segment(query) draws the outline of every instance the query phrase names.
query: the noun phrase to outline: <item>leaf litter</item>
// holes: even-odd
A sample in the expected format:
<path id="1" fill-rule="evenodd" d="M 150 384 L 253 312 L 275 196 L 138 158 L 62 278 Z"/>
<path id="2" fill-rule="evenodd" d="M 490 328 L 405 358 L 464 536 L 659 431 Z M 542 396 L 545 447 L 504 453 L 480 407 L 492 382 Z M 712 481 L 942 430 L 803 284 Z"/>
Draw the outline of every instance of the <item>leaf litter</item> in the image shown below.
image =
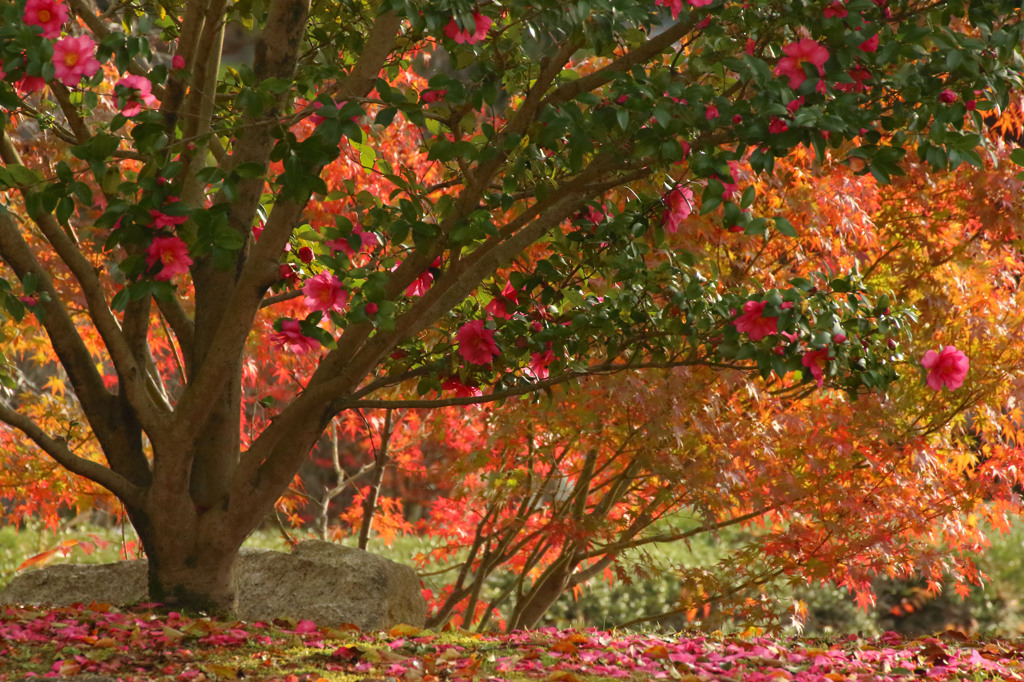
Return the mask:
<path id="1" fill-rule="evenodd" d="M 246 623 L 205 617 L 191 617 L 150 604 L 125 609 L 96 603 L 63 608 L 5 607 L 0 611 L 0 682 L 46 678 L 86 680 L 167 680 L 190 682 L 237 680 L 299 682 L 434 682 L 467 680 L 498 681 L 591 682 L 610 680 L 675 680 L 681 682 L 816 682 L 912 680 L 1024 680 L 1024 644 L 1009 640 L 980 639 L 954 632 L 908 640 L 892 632 L 876 638 L 842 637 L 829 640 L 765 637 L 754 627 L 739 635 L 678 633 L 658 634 L 595 630 L 561 631 L 550 628 L 501 634 L 480 634 L 463 631 L 434 632 L 400 625 L 385 633 L 363 633 L 353 626 L 321 627 L 308 620 Z"/>

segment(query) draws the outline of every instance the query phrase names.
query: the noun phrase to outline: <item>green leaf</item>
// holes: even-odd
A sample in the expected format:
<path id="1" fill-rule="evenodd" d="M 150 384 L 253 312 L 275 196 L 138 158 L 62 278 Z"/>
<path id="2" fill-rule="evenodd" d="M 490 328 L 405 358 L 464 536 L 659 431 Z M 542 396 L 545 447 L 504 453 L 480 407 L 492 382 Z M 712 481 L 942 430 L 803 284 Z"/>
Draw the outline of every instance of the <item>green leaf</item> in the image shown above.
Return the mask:
<path id="1" fill-rule="evenodd" d="M 797 237 L 798 234 L 796 230 L 789 220 L 781 216 L 775 216 L 774 223 L 775 229 L 782 234 L 789 237 Z"/>
<path id="2" fill-rule="evenodd" d="M 111 304 L 111 308 L 116 311 L 124 311 L 129 301 L 129 293 L 127 288 L 122 288 L 113 298 Z"/>
<path id="3" fill-rule="evenodd" d="M 16 164 L 5 167 L 9 173 L 11 178 L 16 186 L 25 187 L 31 187 L 41 182 L 42 178 L 33 170 L 25 166 Z"/>

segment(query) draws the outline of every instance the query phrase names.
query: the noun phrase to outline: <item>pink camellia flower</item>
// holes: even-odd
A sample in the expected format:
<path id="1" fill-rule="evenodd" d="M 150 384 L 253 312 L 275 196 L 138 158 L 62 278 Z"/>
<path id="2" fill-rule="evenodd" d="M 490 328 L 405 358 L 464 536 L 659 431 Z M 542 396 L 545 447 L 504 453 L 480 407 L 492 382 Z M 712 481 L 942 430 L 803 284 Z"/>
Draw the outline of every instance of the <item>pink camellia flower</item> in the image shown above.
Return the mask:
<path id="1" fill-rule="evenodd" d="M 141 76 L 129 75 L 120 79 L 114 87 L 121 86 L 129 90 L 125 97 L 125 104 L 120 113 L 127 117 L 132 117 L 141 112 L 143 105 L 148 107 L 152 106 L 158 101 L 151 93 L 152 83 L 146 78 Z"/>
<path id="2" fill-rule="evenodd" d="M 604 221 L 607 217 L 604 206 L 599 207 L 591 205 L 588 205 L 586 209 L 582 214 L 582 217 L 596 225 Z"/>
<path id="3" fill-rule="evenodd" d="M 694 7 L 703 7 L 712 4 L 715 0 L 688 0 L 689 4 Z"/>
<path id="4" fill-rule="evenodd" d="M 427 104 L 433 103 L 442 100 L 447 94 L 447 89 L 429 89 L 421 92 L 420 97 L 421 102 Z"/>
<path id="5" fill-rule="evenodd" d="M 27 0 L 23 17 L 24 24 L 38 26 L 43 28 L 43 38 L 55 38 L 59 37 L 62 25 L 69 19 L 69 12 L 63 4 L 54 0 Z"/>
<path id="6" fill-rule="evenodd" d="M 691 189 L 677 186 L 665 195 L 664 200 L 667 207 L 662 216 L 664 230 L 669 233 L 677 233 L 682 222 L 691 215 L 694 204 L 694 195 Z"/>
<path id="7" fill-rule="evenodd" d="M 420 297 L 424 295 L 429 289 L 432 284 L 434 278 L 432 273 L 428 270 L 426 270 L 406 288 L 406 296 L 413 297 L 413 296 Z"/>
<path id="8" fill-rule="evenodd" d="M 670 10 L 672 19 L 675 20 L 682 10 L 683 4 L 682 0 L 656 0 L 656 5 L 665 7 Z"/>
<path id="9" fill-rule="evenodd" d="M 459 345 L 458 350 L 459 355 L 470 364 L 483 365 L 490 364 L 494 358 L 500 354 L 500 350 L 494 340 L 494 330 L 484 328 L 484 320 L 475 320 L 464 325 L 457 331 L 456 336 Z"/>
<path id="10" fill-rule="evenodd" d="M 433 282 L 434 278 L 433 274 L 429 269 L 424 271 L 421 275 L 408 286 L 405 293 L 408 297 L 419 296 L 423 296 L 429 289 Z M 441 262 L 440 256 L 432 262 L 431 267 L 439 267 Z M 396 269 L 401 265 L 398 262 L 392 270 Z"/>
<path id="11" fill-rule="evenodd" d="M 775 69 L 775 75 L 789 78 L 789 84 L 791 88 L 796 89 L 800 87 L 806 79 L 803 67 L 804 63 L 809 63 L 817 67 L 819 75 L 824 75 L 824 65 L 830 57 L 827 49 L 812 39 L 804 38 L 799 41 L 783 46 L 783 52 L 787 55 L 781 58 Z"/>
<path id="12" fill-rule="evenodd" d="M 511 282 L 507 282 L 503 290 L 500 295 L 491 300 L 485 308 L 486 312 L 497 318 L 502 318 L 507 319 L 511 317 L 509 309 L 515 307 L 518 303 L 518 290 L 514 288 Z"/>
<path id="13" fill-rule="evenodd" d="M 357 253 L 365 249 L 369 249 L 378 245 L 380 242 L 376 234 L 362 230 L 360 225 L 356 225 L 352 230 L 352 234 L 357 235 L 360 239 L 360 245 L 357 249 L 353 249 L 350 245 L 347 238 L 340 238 L 327 241 L 326 244 L 333 250 L 344 252 L 350 259 L 354 258 Z"/>
<path id="14" fill-rule="evenodd" d="M 768 132 L 772 134 L 780 134 L 788 131 L 788 125 L 785 120 L 773 116 L 770 120 Z"/>
<path id="15" fill-rule="evenodd" d="M 871 73 L 867 68 L 861 65 L 855 65 L 849 72 L 849 76 L 854 80 L 853 87 L 854 91 L 861 92 L 865 90 L 865 86 L 864 83 L 871 78 Z"/>
<path id="16" fill-rule="evenodd" d="M 474 27 L 473 33 L 460 27 L 453 16 L 450 21 L 444 28 L 445 35 L 449 38 L 460 44 L 475 44 L 485 39 L 488 31 L 493 21 L 489 16 L 482 15 L 478 12 L 474 11 L 473 15 Z"/>
<path id="17" fill-rule="evenodd" d="M 306 307 L 313 311 L 330 311 L 343 312 L 348 296 L 339 279 L 335 276 L 327 272 L 322 272 L 307 280 L 303 286 L 302 290 Z"/>
<path id="18" fill-rule="evenodd" d="M 824 9 L 824 14 L 825 18 L 844 18 L 848 16 L 848 11 L 842 2 L 835 0 L 829 6 Z"/>
<path id="19" fill-rule="evenodd" d="M 948 89 L 944 89 L 939 95 L 939 100 L 943 103 L 950 104 L 956 101 L 957 97 L 956 93 Z"/>
<path id="20" fill-rule="evenodd" d="M 707 120 L 711 120 L 715 119 L 719 117 L 719 111 L 715 105 L 707 105 L 705 112 L 705 116 Z"/>
<path id="21" fill-rule="evenodd" d="M 301 330 L 301 323 L 297 320 L 288 318 L 281 321 L 280 327 L 280 331 L 275 333 L 270 336 L 270 341 L 279 347 L 286 348 L 291 352 L 296 353 L 305 353 L 319 349 L 319 343 L 314 339 L 303 334 Z"/>
<path id="22" fill-rule="evenodd" d="M 729 201 L 738 193 L 739 189 L 738 183 L 724 181 L 716 175 L 712 175 L 711 178 L 719 181 L 723 186 L 723 190 L 722 199 L 725 201 Z M 733 171 L 736 171 L 734 167 Z"/>
<path id="23" fill-rule="evenodd" d="M 185 59 L 183 55 L 177 54 L 172 59 L 172 68 L 176 70 L 180 70 L 185 68 L 186 64 Z"/>
<path id="24" fill-rule="evenodd" d="M 554 360 L 554 354 L 549 348 L 542 352 L 536 352 L 531 355 L 529 366 L 526 373 L 536 380 L 542 380 L 547 379 L 550 375 L 549 366 Z"/>
<path id="25" fill-rule="evenodd" d="M 187 246 L 184 241 L 175 236 L 158 237 L 154 238 L 147 249 L 145 259 L 148 267 L 152 267 L 159 263 L 161 264 L 161 270 L 154 275 L 154 279 L 160 281 L 168 281 L 177 275 L 186 273 L 193 262 L 189 256 Z"/>
<path id="26" fill-rule="evenodd" d="M 55 68 L 55 77 L 68 87 L 75 87 L 83 77 L 91 77 L 100 69 L 100 63 L 95 57 L 96 44 L 90 37 L 84 36 L 68 37 L 59 40 L 54 44 L 53 53 L 53 61 Z"/>
<path id="27" fill-rule="evenodd" d="M 172 229 L 176 226 L 180 225 L 187 221 L 188 216 L 179 216 L 169 215 L 155 209 L 150 209 L 149 213 L 152 219 L 148 226 L 156 231 L 166 227 Z"/>
<path id="28" fill-rule="evenodd" d="M 325 118 L 318 114 L 311 114 L 308 118 L 311 123 L 318 125 L 324 122 Z M 311 107 L 315 110 L 321 110 L 324 106 L 322 102 L 318 101 L 314 101 Z M 347 104 L 347 100 L 334 103 L 335 109 L 339 111 Z M 354 116 L 351 120 L 356 120 L 359 116 Z"/>
<path id="29" fill-rule="evenodd" d="M 879 35 L 875 33 L 875 35 L 861 43 L 858 48 L 865 52 L 872 53 L 877 51 L 879 44 Z"/>
<path id="30" fill-rule="evenodd" d="M 803 366 L 807 368 L 815 379 L 819 388 L 823 387 L 823 370 L 827 363 L 828 348 L 818 350 L 810 351 L 804 354 L 801 361 Z"/>
<path id="31" fill-rule="evenodd" d="M 454 393 L 456 397 L 472 397 L 483 396 L 482 392 L 478 387 L 472 386 L 468 386 L 461 381 L 458 377 L 453 376 L 442 382 L 442 391 L 450 391 Z"/>
<path id="32" fill-rule="evenodd" d="M 747 333 L 752 341 L 759 341 L 766 336 L 777 334 L 778 317 L 763 317 L 763 311 L 767 303 L 766 301 L 746 301 L 743 307 L 744 312 L 734 322 L 737 331 Z"/>
<path id="33" fill-rule="evenodd" d="M 13 87 L 19 92 L 28 95 L 34 92 L 42 92 L 46 85 L 46 81 L 39 76 L 22 76 Z"/>
<path id="34" fill-rule="evenodd" d="M 928 370 L 927 385 L 937 391 L 941 390 L 944 384 L 949 390 L 955 390 L 961 386 L 969 369 L 969 362 L 966 355 L 952 346 L 947 346 L 938 352 L 931 350 L 927 351 L 922 360 L 922 365 Z"/>

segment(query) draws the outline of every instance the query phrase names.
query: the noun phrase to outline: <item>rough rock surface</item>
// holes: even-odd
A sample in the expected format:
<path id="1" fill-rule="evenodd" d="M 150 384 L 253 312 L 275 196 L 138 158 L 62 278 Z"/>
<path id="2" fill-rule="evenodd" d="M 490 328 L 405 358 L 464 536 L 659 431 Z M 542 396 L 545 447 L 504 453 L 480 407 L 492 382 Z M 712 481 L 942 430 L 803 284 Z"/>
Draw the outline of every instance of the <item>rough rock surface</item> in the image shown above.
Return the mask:
<path id="1" fill-rule="evenodd" d="M 360 550 L 318 541 L 307 541 L 297 545 L 291 554 L 268 551 L 242 552 L 237 565 L 239 596 L 238 617 L 246 621 L 269 620 L 277 618 L 308 619 L 323 625 L 353 624 L 365 631 L 385 629 L 400 623 L 423 627 L 426 616 L 426 604 L 421 594 L 419 579 L 411 568 Z M 120 605 L 147 601 L 146 561 L 127 561 L 114 564 L 94 565 L 55 565 L 16 576 L 0 594 L 0 604 L 45 604 L 61 606 L 79 603 L 103 602 Z"/>

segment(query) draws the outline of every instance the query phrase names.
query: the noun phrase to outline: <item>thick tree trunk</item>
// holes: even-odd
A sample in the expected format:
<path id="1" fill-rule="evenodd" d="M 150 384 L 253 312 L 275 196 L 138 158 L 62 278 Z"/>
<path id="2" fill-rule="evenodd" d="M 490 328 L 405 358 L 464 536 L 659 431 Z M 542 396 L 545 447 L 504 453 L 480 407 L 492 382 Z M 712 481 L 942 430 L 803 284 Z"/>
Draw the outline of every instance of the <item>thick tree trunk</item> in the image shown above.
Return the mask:
<path id="1" fill-rule="evenodd" d="M 237 583 L 235 573 L 237 551 L 206 551 L 200 550 L 184 556 L 150 557 L 148 575 L 150 598 L 163 604 L 227 615 L 236 614 L 238 600 Z"/>
<path id="2" fill-rule="evenodd" d="M 153 601 L 178 608 L 200 610 L 223 615 L 234 615 L 238 598 L 235 568 L 239 547 L 251 528 L 242 528 L 222 511 L 199 511 L 186 492 L 175 501 L 151 491 L 150 506 L 146 511 L 130 511 L 130 517 L 142 542 L 148 562 L 148 578 L 149 596 Z"/>

